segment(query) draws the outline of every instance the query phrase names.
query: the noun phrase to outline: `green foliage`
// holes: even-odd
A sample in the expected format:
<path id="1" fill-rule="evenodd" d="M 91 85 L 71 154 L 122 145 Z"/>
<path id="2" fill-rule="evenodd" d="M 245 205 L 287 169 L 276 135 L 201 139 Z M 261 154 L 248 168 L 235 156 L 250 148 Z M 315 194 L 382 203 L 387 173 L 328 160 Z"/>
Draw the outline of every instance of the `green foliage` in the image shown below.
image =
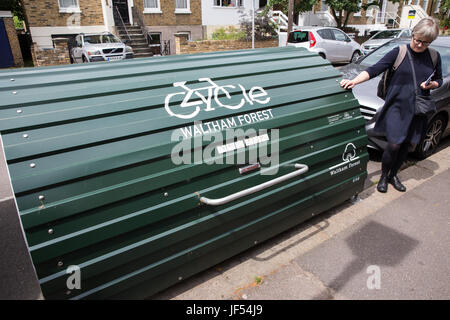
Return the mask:
<path id="1" fill-rule="evenodd" d="M 0 0 L 0 10 L 5 11 L 11 11 L 13 15 L 18 17 L 21 21 L 25 19 L 23 7 L 22 2 L 21 0 Z"/>
<path id="2" fill-rule="evenodd" d="M 274 10 L 279 10 L 286 14 L 287 16 L 289 4 L 289 0 L 268 0 L 267 4 L 263 11 L 264 14 L 267 14 L 269 10 L 273 9 Z M 299 13 L 308 11 L 312 10 L 313 6 L 320 0 L 295 0 L 294 3 L 294 16 L 297 16 Z"/>
<path id="3" fill-rule="evenodd" d="M 221 28 L 215 31 L 212 35 L 212 39 L 215 40 L 240 40 L 245 38 L 246 37 L 245 32 L 231 26 L 227 28 Z"/>
<path id="4" fill-rule="evenodd" d="M 272 39 L 277 36 L 276 25 L 271 22 L 269 17 L 264 12 L 255 16 L 254 26 L 255 32 L 255 40 L 267 40 Z M 241 30 L 245 35 L 245 40 L 252 40 L 252 18 L 251 14 L 241 11 L 240 20 Z"/>
<path id="5" fill-rule="evenodd" d="M 23 21 L 18 18 L 17 16 L 13 16 L 14 25 L 16 29 L 23 29 Z"/>

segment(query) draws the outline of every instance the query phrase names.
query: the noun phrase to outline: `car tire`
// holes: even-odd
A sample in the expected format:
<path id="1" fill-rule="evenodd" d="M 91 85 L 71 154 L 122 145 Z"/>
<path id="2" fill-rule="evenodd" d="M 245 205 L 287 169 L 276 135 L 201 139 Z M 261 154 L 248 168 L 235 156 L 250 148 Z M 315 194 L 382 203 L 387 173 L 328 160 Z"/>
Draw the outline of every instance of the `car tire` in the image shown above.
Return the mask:
<path id="1" fill-rule="evenodd" d="M 433 154 L 437 147 L 439 143 L 447 124 L 446 118 L 442 115 L 436 115 L 428 125 L 425 133 L 423 137 L 417 147 L 415 151 L 415 156 L 420 159 L 424 159 L 428 157 Z"/>
<path id="2" fill-rule="evenodd" d="M 82 61 L 83 63 L 87 63 L 88 62 L 87 58 L 83 55 L 82 57 Z"/>
<path id="3" fill-rule="evenodd" d="M 324 59 L 326 59 L 326 57 L 324 53 L 319 53 L 319 56 L 323 58 Z"/>
<path id="4" fill-rule="evenodd" d="M 355 51 L 352 56 L 350 62 L 351 63 L 353 63 L 358 60 L 361 55 L 362 54 L 358 51 Z"/>

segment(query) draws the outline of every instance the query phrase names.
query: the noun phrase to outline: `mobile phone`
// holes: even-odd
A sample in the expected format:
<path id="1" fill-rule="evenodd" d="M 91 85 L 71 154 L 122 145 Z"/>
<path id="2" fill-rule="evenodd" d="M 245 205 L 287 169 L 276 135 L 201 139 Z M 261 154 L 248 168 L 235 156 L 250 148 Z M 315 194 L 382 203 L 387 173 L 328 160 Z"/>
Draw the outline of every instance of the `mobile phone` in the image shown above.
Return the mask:
<path id="1" fill-rule="evenodd" d="M 431 81 L 432 77 L 433 77 L 435 73 L 433 70 L 433 73 L 429 76 L 425 82 L 425 85 L 428 86 Z"/>

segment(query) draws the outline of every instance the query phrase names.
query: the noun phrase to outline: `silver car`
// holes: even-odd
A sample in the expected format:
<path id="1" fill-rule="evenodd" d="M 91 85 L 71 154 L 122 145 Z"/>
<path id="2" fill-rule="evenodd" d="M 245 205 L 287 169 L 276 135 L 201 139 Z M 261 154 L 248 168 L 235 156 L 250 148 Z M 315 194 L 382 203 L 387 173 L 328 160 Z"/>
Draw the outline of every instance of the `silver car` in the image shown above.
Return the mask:
<path id="1" fill-rule="evenodd" d="M 301 29 L 290 32 L 287 41 L 287 46 L 303 47 L 318 54 L 333 63 L 346 63 L 356 61 L 362 54 L 362 47 L 341 30 L 336 28 L 328 27 L 301 27 Z"/>
<path id="2" fill-rule="evenodd" d="M 112 61 L 133 58 L 133 53 L 132 48 L 128 46 L 113 34 L 105 32 L 106 33 L 79 34 L 69 43 L 69 48 L 71 63 L 81 63 L 103 61 Z"/>
<path id="3" fill-rule="evenodd" d="M 396 38 L 407 38 L 411 37 L 411 33 L 410 29 L 390 29 L 384 30 L 378 32 L 362 44 L 363 52 L 365 55 L 371 52 L 387 42 L 392 40 Z"/>

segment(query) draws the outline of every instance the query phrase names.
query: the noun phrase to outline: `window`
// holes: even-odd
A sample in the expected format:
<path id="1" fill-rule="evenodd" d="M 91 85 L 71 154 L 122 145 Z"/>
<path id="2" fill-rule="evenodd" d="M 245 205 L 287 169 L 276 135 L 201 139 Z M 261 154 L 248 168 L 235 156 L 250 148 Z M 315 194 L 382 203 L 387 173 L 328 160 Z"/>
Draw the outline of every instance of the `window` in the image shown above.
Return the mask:
<path id="1" fill-rule="evenodd" d="M 175 13 L 191 13 L 190 8 L 190 0 L 175 0 Z"/>
<path id="2" fill-rule="evenodd" d="M 435 8 L 434 13 L 439 13 L 441 2 L 441 0 L 438 0 L 435 5 Z"/>
<path id="3" fill-rule="evenodd" d="M 150 33 L 148 34 L 149 38 L 149 46 L 151 50 L 154 55 L 160 55 L 161 53 L 161 33 Z"/>
<path id="4" fill-rule="evenodd" d="M 361 12 L 362 0 L 359 0 L 358 3 L 359 11 L 353 14 L 353 16 L 357 17 L 361 17 Z"/>
<path id="5" fill-rule="evenodd" d="M 186 41 L 190 41 L 191 39 L 191 35 L 189 31 L 180 31 L 182 32 L 178 32 L 174 34 L 176 37 L 180 37 L 185 38 Z"/>
<path id="6" fill-rule="evenodd" d="M 308 31 L 294 31 L 289 34 L 288 42 L 291 43 L 297 43 L 308 42 L 309 40 L 309 35 Z"/>
<path id="7" fill-rule="evenodd" d="M 320 36 L 322 38 L 328 40 L 334 40 L 333 36 L 330 29 L 321 29 L 323 30 L 318 30 L 317 32 Z"/>
<path id="8" fill-rule="evenodd" d="M 230 8 L 239 7 L 243 7 L 243 0 L 212 0 L 214 1 L 213 5 L 216 7 L 232 7 Z"/>
<path id="9" fill-rule="evenodd" d="M 78 0 L 60 0 L 58 1 L 59 5 L 59 11 L 65 13 L 79 13 L 81 12 L 79 8 Z"/>
<path id="10" fill-rule="evenodd" d="M 348 37 L 342 32 L 338 30 L 332 29 L 331 31 L 333 32 L 335 39 L 335 40 L 340 41 L 347 41 L 348 39 Z"/>
<path id="11" fill-rule="evenodd" d="M 144 13 L 162 13 L 162 11 L 160 9 L 160 0 L 144 0 Z"/>

